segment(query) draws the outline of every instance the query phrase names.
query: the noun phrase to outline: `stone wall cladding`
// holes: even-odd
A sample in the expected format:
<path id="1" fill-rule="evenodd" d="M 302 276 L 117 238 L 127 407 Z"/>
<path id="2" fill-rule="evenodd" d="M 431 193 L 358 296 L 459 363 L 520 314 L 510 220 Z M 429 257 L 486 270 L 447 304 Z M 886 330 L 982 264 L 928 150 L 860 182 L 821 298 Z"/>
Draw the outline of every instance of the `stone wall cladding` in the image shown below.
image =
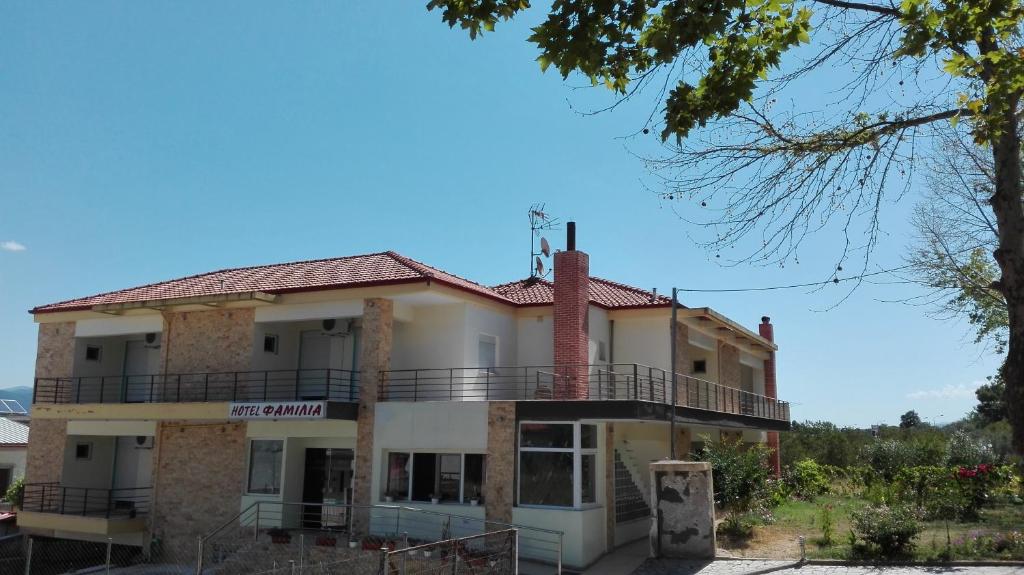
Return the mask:
<path id="1" fill-rule="evenodd" d="M 31 430 L 28 441 L 25 479 L 26 483 L 60 482 L 61 478 L 67 433 L 67 421 L 62 419 L 37 419 L 31 422 Z"/>
<path id="2" fill-rule="evenodd" d="M 255 315 L 255 310 L 251 308 L 239 308 L 207 311 L 165 312 L 163 342 L 161 349 L 161 364 L 166 374 L 229 372 L 249 370 L 252 361 Z"/>
<path id="3" fill-rule="evenodd" d="M 741 385 L 740 353 L 737 347 L 728 343 L 720 342 L 719 347 L 719 384 L 725 387 L 739 389 Z M 728 393 L 720 389 L 719 405 L 721 410 L 731 413 L 738 413 L 740 409 L 737 394 L 732 392 Z"/>
<path id="4" fill-rule="evenodd" d="M 390 368 L 393 332 L 393 301 L 385 299 L 376 298 L 364 300 L 362 324 L 360 365 L 361 371 L 359 404 L 357 420 L 357 441 L 356 445 L 353 496 L 354 503 L 358 505 L 371 505 L 371 488 L 374 447 L 374 414 L 382 372 Z M 368 513 L 356 513 L 353 517 L 354 527 L 358 532 L 365 528 L 369 519 Z"/>
<path id="5" fill-rule="evenodd" d="M 246 423 L 211 423 L 161 422 L 157 430 L 153 497 L 152 532 L 165 541 L 174 541 L 174 545 L 194 543 L 196 537 L 208 533 L 240 512 L 241 495 L 245 488 L 246 456 Z"/>
<path id="6" fill-rule="evenodd" d="M 487 466 L 484 490 L 485 518 L 490 521 L 505 523 L 511 523 L 514 500 L 513 488 L 515 475 L 516 431 L 516 421 L 515 402 L 507 401 L 493 401 L 488 404 Z"/>
<path id="7" fill-rule="evenodd" d="M 589 395 L 588 371 L 587 366 L 589 359 L 589 255 L 579 251 L 563 251 L 555 254 L 554 270 L 553 321 L 554 345 L 553 350 L 554 362 L 557 367 L 556 373 L 567 377 L 567 381 L 557 381 L 554 388 L 554 399 L 587 399 Z"/>
<path id="8" fill-rule="evenodd" d="M 67 425 L 67 420 L 56 420 L 36 419 L 32 424 L 28 442 L 25 478 L 26 483 L 53 482 L 60 481 L 63 464 Z M 72 376 L 75 350 L 75 323 L 71 322 L 39 323 L 37 342 L 37 355 L 35 373 L 36 378 L 66 378 Z M 69 394 L 71 388 L 67 386 Z"/>
<path id="9" fill-rule="evenodd" d="M 689 327 L 681 322 L 676 322 L 675 329 L 675 347 L 673 351 L 677 375 L 676 382 L 677 393 L 676 400 L 677 405 L 697 404 L 698 396 L 700 389 L 696 384 L 688 385 L 688 380 L 684 377 L 677 376 L 691 376 L 692 368 L 692 357 L 689 350 Z"/>

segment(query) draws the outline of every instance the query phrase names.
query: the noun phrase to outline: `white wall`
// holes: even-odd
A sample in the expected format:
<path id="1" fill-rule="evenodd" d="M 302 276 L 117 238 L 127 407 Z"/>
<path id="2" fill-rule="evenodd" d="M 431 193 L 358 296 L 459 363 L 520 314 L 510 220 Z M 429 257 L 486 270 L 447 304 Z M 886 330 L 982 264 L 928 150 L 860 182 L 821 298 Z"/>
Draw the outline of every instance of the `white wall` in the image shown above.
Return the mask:
<path id="1" fill-rule="evenodd" d="M 465 354 L 466 324 L 466 304 L 459 303 L 416 307 L 411 322 L 394 322 L 391 367 L 397 369 L 449 368 L 466 366 L 469 359 Z M 473 358 L 475 362 L 475 349 Z"/>
<path id="2" fill-rule="evenodd" d="M 588 309 L 589 341 L 588 346 L 588 364 L 608 363 L 608 355 L 611 351 L 609 346 L 610 332 L 610 327 L 607 311 L 598 307 L 591 305 Z M 598 342 L 604 342 L 606 353 L 606 357 L 604 361 L 598 361 Z"/>
<path id="3" fill-rule="evenodd" d="M 522 366 L 549 366 L 554 364 L 553 353 L 553 328 L 552 317 L 550 308 L 539 308 L 535 311 L 529 310 L 524 312 L 516 318 L 517 334 L 517 347 L 516 364 Z"/>
<path id="4" fill-rule="evenodd" d="M 310 320 L 291 322 L 268 322 L 255 324 L 253 346 L 252 371 L 294 370 L 299 368 L 301 335 L 303 331 L 322 332 L 322 320 Z M 332 346 L 329 366 L 326 358 L 323 366 L 335 369 L 353 369 L 353 350 L 358 331 L 354 328 L 349 335 L 332 337 Z M 268 333 L 278 336 L 278 352 L 274 353 L 264 351 L 264 338 Z M 345 322 L 354 318 L 335 318 L 338 322 L 336 330 L 342 330 Z"/>
<path id="5" fill-rule="evenodd" d="M 151 436 L 142 446 L 137 443 L 137 436 L 123 436 L 116 438 L 116 455 L 113 482 L 113 488 L 152 487 L 152 468 L 153 442 Z"/>
<path id="6" fill-rule="evenodd" d="M 114 464 L 115 444 L 116 437 L 104 436 L 68 436 L 64 456 L 62 475 L 62 484 L 72 487 L 107 489 L 111 487 Z M 76 459 L 76 446 L 80 443 L 92 443 L 91 455 L 89 459 Z"/>
<path id="7" fill-rule="evenodd" d="M 669 330 L 669 323 L 665 318 L 652 317 L 625 318 L 618 316 L 615 321 L 614 348 L 614 359 L 616 363 L 637 363 L 661 369 L 668 370 L 671 364 Z"/>
<path id="8" fill-rule="evenodd" d="M 516 365 L 517 355 L 517 328 L 514 310 L 500 311 L 493 308 L 480 306 L 468 303 L 465 307 L 465 327 L 464 354 L 467 359 L 466 365 L 470 367 L 479 367 L 478 349 L 479 335 L 488 335 L 496 337 L 498 345 L 497 362 L 498 366 L 511 366 Z"/>
<path id="9" fill-rule="evenodd" d="M 570 568 L 581 569 L 591 564 L 606 552 L 605 509 L 601 507 L 579 510 L 572 510 L 514 507 L 513 512 L 513 523 L 528 526 L 564 532 L 563 547 L 563 564 Z M 550 560 L 547 556 L 541 559 Z"/>
<path id="10" fill-rule="evenodd" d="M 10 477 L 12 482 L 19 478 L 24 477 L 27 451 L 27 447 L 11 448 L 0 448 L 0 468 L 12 469 Z"/>

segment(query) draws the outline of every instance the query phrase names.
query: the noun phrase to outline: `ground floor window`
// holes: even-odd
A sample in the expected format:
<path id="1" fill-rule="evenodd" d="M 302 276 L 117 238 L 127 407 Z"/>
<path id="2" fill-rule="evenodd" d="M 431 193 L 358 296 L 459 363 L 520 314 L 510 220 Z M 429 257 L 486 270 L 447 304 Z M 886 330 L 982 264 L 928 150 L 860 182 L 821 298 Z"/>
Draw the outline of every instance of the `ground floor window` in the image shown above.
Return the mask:
<path id="1" fill-rule="evenodd" d="M 519 462 L 518 501 L 520 505 L 530 505 L 564 507 L 579 507 L 597 503 L 597 425 L 576 423 L 522 422 L 519 431 Z"/>
<path id="2" fill-rule="evenodd" d="M 280 494 L 281 490 L 282 467 L 284 444 L 283 440 L 259 440 L 255 439 L 250 442 L 247 491 L 251 494 Z"/>
<path id="3" fill-rule="evenodd" d="M 430 501 L 437 498 L 440 502 L 457 503 L 469 503 L 475 500 L 481 502 L 486 469 L 486 456 L 481 454 L 442 453 L 423 452 L 388 452 L 384 495 L 394 501 Z"/>

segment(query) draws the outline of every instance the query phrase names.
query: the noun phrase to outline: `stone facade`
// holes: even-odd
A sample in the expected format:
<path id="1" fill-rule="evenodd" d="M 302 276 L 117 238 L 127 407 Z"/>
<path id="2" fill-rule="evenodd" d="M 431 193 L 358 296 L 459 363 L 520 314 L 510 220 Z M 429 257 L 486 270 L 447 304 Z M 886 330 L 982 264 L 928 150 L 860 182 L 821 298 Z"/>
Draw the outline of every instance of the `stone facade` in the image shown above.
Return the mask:
<path id="1" fill-rule="evenodd" d="M 514 493 L 513 489 L 515 473 L 516 435 L 516 421 L 515 402 L 507 401 L 493 401 L 488 403 L 487 468 L 484 489 L 485 519 L 503 523 L 511 523 L 514 500 Z"/>
<path id="2" fill-rule="evenodd" d="M 238 308 L 207 311 L 164 312 L 164 323 L 163 342 L 160 350 L 163 369 L 167 374 L 249 371 L 252 362 L 255 313 L 253 308 Z"/>
<path id="3" fill-rule="evenodd" d="M 719 342 L 719 384 L 727 388 L 740 389 L 742 382 L 739 348 L 726 342 Z M 718 403 L 720 410 L 732 413 L 740 413 L 739 397 L 737 393 L 719 389 Z"/>
<path id="4" fill-rule="evenodd" d="M 689 350 L 689 329 L 687 325 L 677 321 L 675 325 L 675 347 L 673 351 L 675 363 L 676 383 L 676 405 L 696 405 L 699 389 L 697 385 L 689 385 L 685 376 L 691 375 L 692 369 L 692 357 Z"/>
<path id="5" fill-rule="evenodd" d="M 694 559 L 714 559 L 716 550 L 715 525 L 711 464 L 705 462 L 660 461 L 650 464 L 652 483 L 651 501 L 655 509 L 655 519 L 652 523 L 650 538 L 651 556 Z"/>
<path id="6" fill-rule="evenodd" d="M 357 441 L 354 466 L 353 502 L 358 505 L 371 505 L 371 488 L 374 448 L 374 415 L 382 372 L 390 368 L 393 332 L 393 301 L 386 299 L 376 298 L 364 300 L 361 339 L 361 349 L 360 362 L 361 369 L 360 390 L 357 424 Z M 353 517 L 354 526 L 357 531 L 364 529 L 369 518 L 367 513 L 355 513 Z"/>
<path id="7" fill-rule="evenodd" d="M 555 382 L 554 399 L 587 399 L 589 395 L 589 381 L 587 364 L 589 360 L 589 257 L 586 253 L 574 250 L 555 253 L 554 265 L 553 322 L 553 356 L 557 374 L 566 378 Z"/>
<path id="8" fill-rule="evenodd" d="M 55 420 L 37 419 L 32 422 L 27 450 L 25 478 L 26 483 L 59 482 L 61 478 L 66 440 L 67 420 Z M 72 376 L 75 350 L 75 322 L 39 323 L 35 374 L 36 378 L 67 378 Z M 71 393 L 71 386 L 67 386 L 67 392 Z"/>
<path id="9" fill-rule="evenodd" d="M 25 479 L 25 483 L 36 483 L 57 482 L 61 480 L 67 431 L 67 421 L 62 419 L 37 419 L 31 422 L 31 430 L 28 441 Z"/>
<path id="10" fill-rule="evenodd" d="M 154 457 L 154 482 L 151 523 L 155 535 L 174 544 L 187 544 L 195 541 L 196 537 L 207 533 L 240 512 L 241 495 L 245 488 L 246 454 L 246 423 L 208 423 L 162 422 L 158 425 Z"/>

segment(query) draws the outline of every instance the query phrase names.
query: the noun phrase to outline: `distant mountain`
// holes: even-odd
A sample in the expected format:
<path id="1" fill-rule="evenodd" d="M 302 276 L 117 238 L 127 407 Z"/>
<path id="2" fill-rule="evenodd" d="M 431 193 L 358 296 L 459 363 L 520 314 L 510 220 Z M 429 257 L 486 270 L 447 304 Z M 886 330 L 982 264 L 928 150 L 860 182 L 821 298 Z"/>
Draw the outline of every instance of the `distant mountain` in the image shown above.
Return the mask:
<path id="1" fill-rule="evenodd" d="M 0 399 L 10 399 L 17 400 L 27 411 L 31 407 L 33 391 L 32 387 L 26 386 L 16 386 L 18 387 L 0 388 Z"/>

